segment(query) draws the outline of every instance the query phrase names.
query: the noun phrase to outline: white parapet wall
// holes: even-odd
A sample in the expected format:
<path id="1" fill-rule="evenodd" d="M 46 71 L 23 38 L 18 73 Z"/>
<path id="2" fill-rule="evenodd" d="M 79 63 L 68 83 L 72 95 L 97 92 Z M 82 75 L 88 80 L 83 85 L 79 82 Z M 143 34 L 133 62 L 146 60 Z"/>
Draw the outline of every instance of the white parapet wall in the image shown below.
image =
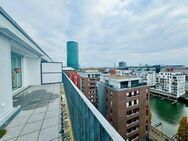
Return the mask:
<path id="1" fill-rule="evenodd" d="M 0 119 L 6 114 L 10 111 L 11 111 L 13 107 L 12 92 L 12 88 L 11 71 L 11 57 L 10 44 L 7 38 L 6 38 L 0 34 L 0 67 Z"/>

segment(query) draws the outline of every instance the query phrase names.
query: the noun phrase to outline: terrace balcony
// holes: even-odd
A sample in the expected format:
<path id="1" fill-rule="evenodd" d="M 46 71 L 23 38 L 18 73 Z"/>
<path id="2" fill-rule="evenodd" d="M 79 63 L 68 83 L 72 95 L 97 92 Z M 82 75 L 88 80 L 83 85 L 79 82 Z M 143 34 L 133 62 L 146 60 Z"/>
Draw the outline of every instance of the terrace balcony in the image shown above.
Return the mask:
<path id="1" fill-rule="evenodd" d="M 3 126 L 7 131 L 4 137 L 0 139 L 2 141 L 23 141 L 27 140 L 38 141 L 60 141 L 64 140 L 69 141 L 125 141 L 110 124 L 101 114 L 91 103 L 84 95 L 70 80 L 63 72 L 63 83 L 57 84 L 53 84 L 36 86 L 32 86 L 20 93 L 14 97 L 14 107 L 21 105 L 20 111 L 10 120 Z"/>

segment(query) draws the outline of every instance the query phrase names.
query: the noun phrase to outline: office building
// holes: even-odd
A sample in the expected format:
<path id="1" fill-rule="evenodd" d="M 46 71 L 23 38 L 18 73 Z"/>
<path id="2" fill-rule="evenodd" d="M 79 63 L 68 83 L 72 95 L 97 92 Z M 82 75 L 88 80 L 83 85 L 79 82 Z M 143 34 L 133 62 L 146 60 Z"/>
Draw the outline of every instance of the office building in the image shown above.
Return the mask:
<path id="1" fill-rule="evenodd" d="M 81 72 L 80 75 L 80 89 L 84 94 L 96 108 L 97 106 L 98 108 L 97 103 L 96 87 L 96 82 L 100 80 L 100 75 L 101 73 L 97 71 L 93 70 L 88 70 L 84 72 Z"/>
<path id="2" fill-rule="evenodd" d="M 102 107 L 106 109 L 105 115 L 107 120 L 111 123 L 111 124 L 119 133 L 126 141 L 130 141 L 135 140 L 137 141 L 148 138 L 148 125 L 149 97 L 149 87 L 144 84 L 146 83 L 143 83 L 141 78 L 138 78 L 128 74 L 124 75 L 101 75 L 101 82 L 97 84 L 100 85 L 99 88 L 100 95 L 105 98 L 106 107 L 103 106 L 104 100 L 103 103 L 99 103 Z M 98 110 L 103 113 L 103 108 L 102 110 Z M 102 96 L 102 92 L 104 92 L 103 94 Z"/>
<path id="3" fill-rule="evenodd" d="M 126 67 L 126 62 L 125 61 L 121 61 L 120 63 L 119 61 L 119 69 L 125 69 Z"/>
<path id="4" fill-rule="evenodd" d="M 78 43 L 74 41 L 68 41 L 67 44 L 67 67 L 71 67 L 77 70 L 78 68 L 79 70 L 79 60 L 78 47 Z"/>
<path id="5" fill-rule="evenodd" d="M 160 72 L 156 77 L 156 89 L 154 89 L 160 92 L 165 96 L 171 97 L 177 99 L 175 98 L 179 98 L 181 95 L 185 94 L 185 75 L 184 75 L 180 72 Z"/>

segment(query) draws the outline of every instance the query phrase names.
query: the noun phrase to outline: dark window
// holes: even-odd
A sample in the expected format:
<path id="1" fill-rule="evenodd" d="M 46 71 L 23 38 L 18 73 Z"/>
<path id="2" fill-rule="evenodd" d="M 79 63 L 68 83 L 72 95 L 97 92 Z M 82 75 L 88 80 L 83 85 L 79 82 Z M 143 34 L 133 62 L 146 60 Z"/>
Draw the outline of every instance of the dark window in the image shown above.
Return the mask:
<path id="1" fill-rule="evenodd" d="M 134 100 L 134 104 L 137 104 L 137 102 L 138 101 Z"/>
<path id="2" fill-rule="evenodd" d="M 131 82 L 131 86 L 133 87 L 138 86 L 139 82 L 139 80 L 134 80 L 132 81 Z"/>
<path id="3" fill-rule="evenodd" d="M 123 82 L 120 83 L 120 88 L 128 88 L 128 81 L 125 81 Z"/>

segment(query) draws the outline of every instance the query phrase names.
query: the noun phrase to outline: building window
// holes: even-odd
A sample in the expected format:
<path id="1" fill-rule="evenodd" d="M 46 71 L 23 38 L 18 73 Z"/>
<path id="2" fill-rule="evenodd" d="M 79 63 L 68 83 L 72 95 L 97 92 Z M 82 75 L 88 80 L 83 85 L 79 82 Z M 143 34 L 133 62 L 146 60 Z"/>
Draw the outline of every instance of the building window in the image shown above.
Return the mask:
<path id="1" fill-rule="evenodd" d="M 15 90 L 21 87 L 22 87 L 22 65 L 21 63 L 22 57 L 14 53 L 11 53 L 11 65 L 12 81 L 12 90 Z"/>

